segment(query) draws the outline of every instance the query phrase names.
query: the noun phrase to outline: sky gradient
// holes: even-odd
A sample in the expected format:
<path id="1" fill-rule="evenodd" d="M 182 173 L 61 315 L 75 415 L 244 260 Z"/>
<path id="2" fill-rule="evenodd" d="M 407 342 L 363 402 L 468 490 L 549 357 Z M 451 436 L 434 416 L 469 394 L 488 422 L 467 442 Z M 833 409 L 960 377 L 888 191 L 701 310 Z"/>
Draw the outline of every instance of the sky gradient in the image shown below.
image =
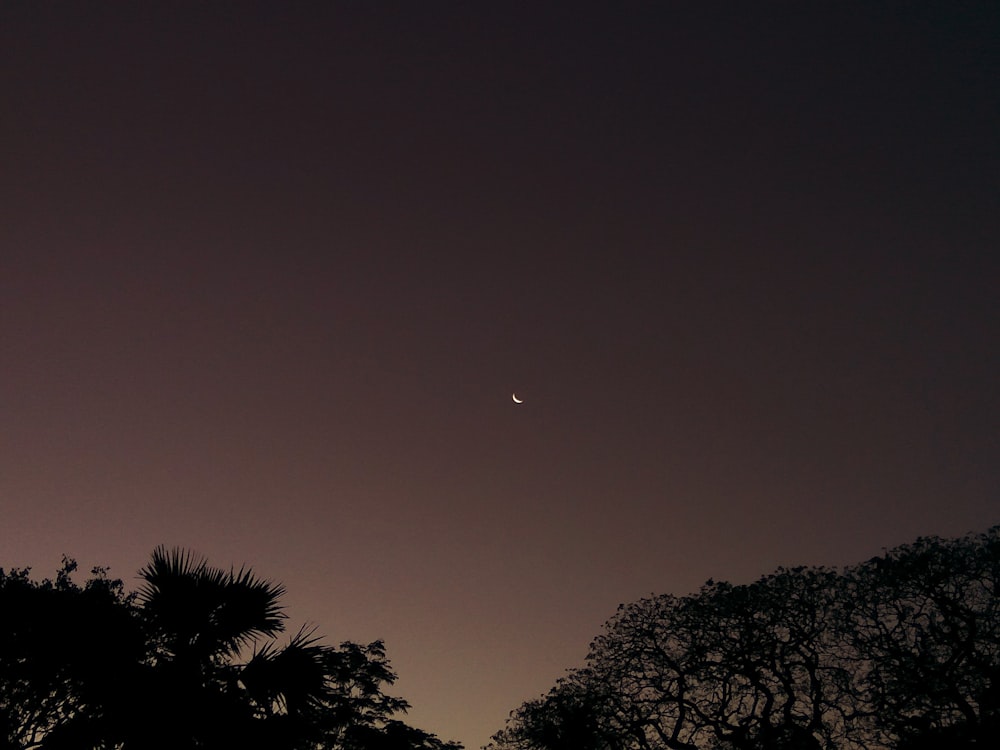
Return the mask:
<path id="1" fill-rule="evenodd" d="M 415 725 L 478 749 L 521 701 L 538 695 L 575 664 L 618 604 L 652 593 L 688 593 L 709 577 L 744 583 L 781 565 L 854 563 L 919 535 L 958 535 L 1000 522 L 1000 318 L 1000 7 L 995 3 L 890 4 L 175 2 L 167 3 L 4 3 L 0 19 L 0 565 L 54 572 L 63 552 L 87 567 L 104 564 L 130 584 L 156 544 L 187 546 L 223 566 L 246 563 L 287 585 L 292 626 L 308 621 L 332 641 L 384 639 Z"/>

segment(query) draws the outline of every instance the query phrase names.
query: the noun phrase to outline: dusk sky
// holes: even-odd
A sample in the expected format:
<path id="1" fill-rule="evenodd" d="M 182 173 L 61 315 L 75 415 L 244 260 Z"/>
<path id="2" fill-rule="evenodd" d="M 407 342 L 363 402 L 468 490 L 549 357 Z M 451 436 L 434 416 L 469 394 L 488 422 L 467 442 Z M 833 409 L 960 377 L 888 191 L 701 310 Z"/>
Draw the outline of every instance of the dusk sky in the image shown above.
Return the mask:
<path id="1" fill-rule="evenodd" d="M 286 585 L 291 629 L 310 623 L 332 643 L 384 639 L 414 725 L 478 749 L 511 711 L 578 664 L 616 605 L 653 593 L 689 594 L 709 577 L 747 583 L 781 565 L 849 565 L 921 535 L 956 536 L 1000 523 L 1000 2 L 887 3 L 459 2 L 6 2 L 0 3 L 0 564 L 52 575 L 64 553 L 136 585 L 135 575 L 157 544 L 190 548 L 220 566 L 245 564 Z"/>

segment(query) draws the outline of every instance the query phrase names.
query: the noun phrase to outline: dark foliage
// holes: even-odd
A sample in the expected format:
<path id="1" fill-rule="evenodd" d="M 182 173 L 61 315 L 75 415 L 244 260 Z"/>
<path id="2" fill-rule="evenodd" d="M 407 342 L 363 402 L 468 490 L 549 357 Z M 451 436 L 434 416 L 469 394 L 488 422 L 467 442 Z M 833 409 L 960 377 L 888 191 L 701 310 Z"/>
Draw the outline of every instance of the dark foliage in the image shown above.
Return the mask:
<path id="1" fill-rule="evenodd" d="M 812 568 L 782 569 L 744 587 L 711 581 L 689 597 L 658 596 L 622 606 L 593 643 L 584 669 L 573 670 L 546 695 L 514 710 L 506 728 L 493 737 L 492 750 L 814 750 L 894 748 L 912 750 L 1000 747 L 1000 526 L 981 534 L 953 540 L 925 538 L 843 571 Z"/>
<path id="2" fill-rule="evenodd" d="M 381 642 L 329 646 L 302 630 L 280 646 L 275 639 L 284 630 L 283 586 L 256 577 L 249 569 L 222 571 L 183 551 L 158 548 L 140 574 L 143 584 L 137 593 L 126 593 L 122 584 L 98 568 L 82 587 L 71 579 L 77 565 L 67 558 L 54 580 L 33 581 L 25 568 L 0 572 L 0 750 L 195 750 L 239 748 L 248 750 L 458 750 L 459 744 L 444 742 L 395 718 L 408 707 L 405 701 L 382 693 L 395 679 Z"/>

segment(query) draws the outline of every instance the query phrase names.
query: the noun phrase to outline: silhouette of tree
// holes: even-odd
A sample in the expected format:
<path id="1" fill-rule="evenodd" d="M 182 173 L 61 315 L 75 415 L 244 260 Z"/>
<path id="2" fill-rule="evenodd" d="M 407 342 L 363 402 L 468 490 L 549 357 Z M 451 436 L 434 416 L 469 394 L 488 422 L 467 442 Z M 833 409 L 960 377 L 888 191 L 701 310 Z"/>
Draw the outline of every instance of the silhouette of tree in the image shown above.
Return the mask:
<path id="1" fill-rule="evenodd" d="M 695 596 L 684 600 L 682 621 L 689 645 L 698 656 L 696 705 L 692 708 L 723 745 L 746 750 L 776 750 L 790 748 L 809 750 L 835 744 L 846 735 L 844 704 L 850 681 L 837 640 L 831 637 L 837 632 L 837 575 L 825 569 L 799 568 L 779 571 L 745 587 L 711 582 Z"/>
<path id="2" fill-rule="evenodd" d="M 648 598 L 622 608 L 592 645 L 589 660 L 589 683 L 599 681 L 601 692 L 614 694 L 613 733 L 634 738 L 634 746 L 687 750 L 714 745 L 751 750 L 821 747 L 819 737 L 833 738 L 839 731 L 830 708 L 836 704 L 843 679 L 834 677 L 837 668 L 827 656 L 827 644 L 822 635 L 828 616 L 827 604 L 833 574 L 824 570 L 780 571 L 747 587 L 709 581 L 697 595 L 680 599 L 670 596 Z"/>
<path id="3" fill-rule="evenodd" d="M 557 682 L 556 686 L 544 698 L 527 702 L 513 712 L 511 725 L 493 736 L 491 745 L 498 750 L 529 750 L 542 747 L 548 750 L 614 750 L 625 745 L 619 740 L 620 730 L 608 732 L 608 728 L 615 720 L 606 710 L 614 696 L 608 694 L 598 695 L 601 684 L 589 670 L 577 670 Z"/>
<path id="4" fill-rule="evenodd" d="M 380 640 L 367 645 L 346 642 L 335 648 L 324 644 L 310 632 L 301 630 L 280 646 L 275 639 L 284 631 L 283 586 L 256 577 L 250 569 L 222 571 L 182 550 L 157 549 L 140 573 L 140 591 L 126 595 L 123 585 L 98 569 L 81 589 L 70 579 L 76 564 L 66 559 L 55 580 L 31 581 L 27 570 L 0 571 L 0 734 L 0 749 L 81 750 L 184 750 L 198 748 L 282 750 L 457 750 L 460 746 L 404 724 L 395 717 L 409 708 L 406 702 L 382 691 L 395 680 Z"/>
<path id="5" fill-rule="evenodd" d="M 585 668 L 572 671 L 546 695 L 513 711 L 505 729 L 493 736 L 492 750 L 562 750 L 573 747 L 601 750 L 814 750 L 888 748 L 908 749 L 1000 747 L 1000 526 L 983 534 L 955 540 L 923 539 L 841 573 L 820 568 L 781 569 L 746 586 L 710 581 L 691 597 L 656 596 L 622 606 L 591 645 Z"/>
<path id="6" fill-rule="evenodd" d="M 93 577 L 81 589 L 70 578 L 78 566 L 66 557 L 54 580 L 31 581 L 28 569 L 15 569 L 7 573 L 0 569 L 0 689 L 0 748 L 76 746 L 70 740 L 84 736 L 95 721 L 106 696 L 123 691 L 144 657 L 145 644 L 132 602 L 134 598 L 125 595 L 121 580 L 110 580 L 103 569 L 93 569 Z"/>
<path id="7" fill-rule="evenodd" d="M 922 538 L 884 554 L 850 571 L 852 626 L 848 631 L 854 650 L 866 658 L 864 688 L 880 723 L 908 750 L 936 747 L 1000 747 L 1000 526 L 984 534 L 953 540 Z"/>

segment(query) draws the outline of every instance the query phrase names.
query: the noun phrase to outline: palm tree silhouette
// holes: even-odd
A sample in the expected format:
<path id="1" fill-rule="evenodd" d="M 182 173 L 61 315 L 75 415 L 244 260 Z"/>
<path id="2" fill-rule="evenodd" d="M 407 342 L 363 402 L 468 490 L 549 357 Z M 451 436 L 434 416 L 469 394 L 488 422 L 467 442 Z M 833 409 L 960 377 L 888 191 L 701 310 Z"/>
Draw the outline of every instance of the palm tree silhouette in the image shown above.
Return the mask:
<path id="1" fill-rule="evenodd" d="M 285 592 L 283 585 L 256 578 L 249 569 L 227 571 L 209 566 L 204 559 L 196 558 L 188 551 L 156 547 L 150 561 L 139 573 L 143 583 L 138 592 L 140 602 L 158 639 L 159 657 L 177 661 L 211 662 L 236 656 L 241 649 L 261 637 L 272 637 L 283 631 L 285 616 L 279 601 Z"/>
<path id="2" fill-rule="evenodd" d="M 315 719 L 330 693 L 326 677 L 325 656 L 328 650 L 303 630 L 279 648 L 273 639 L 283 631 L 285 617 L 280 600 L 285 591 L 282 585 L 256 577 L 249 568 L 225 570 L 211 566 L 188 551 L 158 547 L 139 574 L 143 582 L 138 593 L 151 647 L 146 708 L 142 746 L 161 743 L 172 748 L 240 746 L 244 747 L 293 748 L 321 733 Z"/>

